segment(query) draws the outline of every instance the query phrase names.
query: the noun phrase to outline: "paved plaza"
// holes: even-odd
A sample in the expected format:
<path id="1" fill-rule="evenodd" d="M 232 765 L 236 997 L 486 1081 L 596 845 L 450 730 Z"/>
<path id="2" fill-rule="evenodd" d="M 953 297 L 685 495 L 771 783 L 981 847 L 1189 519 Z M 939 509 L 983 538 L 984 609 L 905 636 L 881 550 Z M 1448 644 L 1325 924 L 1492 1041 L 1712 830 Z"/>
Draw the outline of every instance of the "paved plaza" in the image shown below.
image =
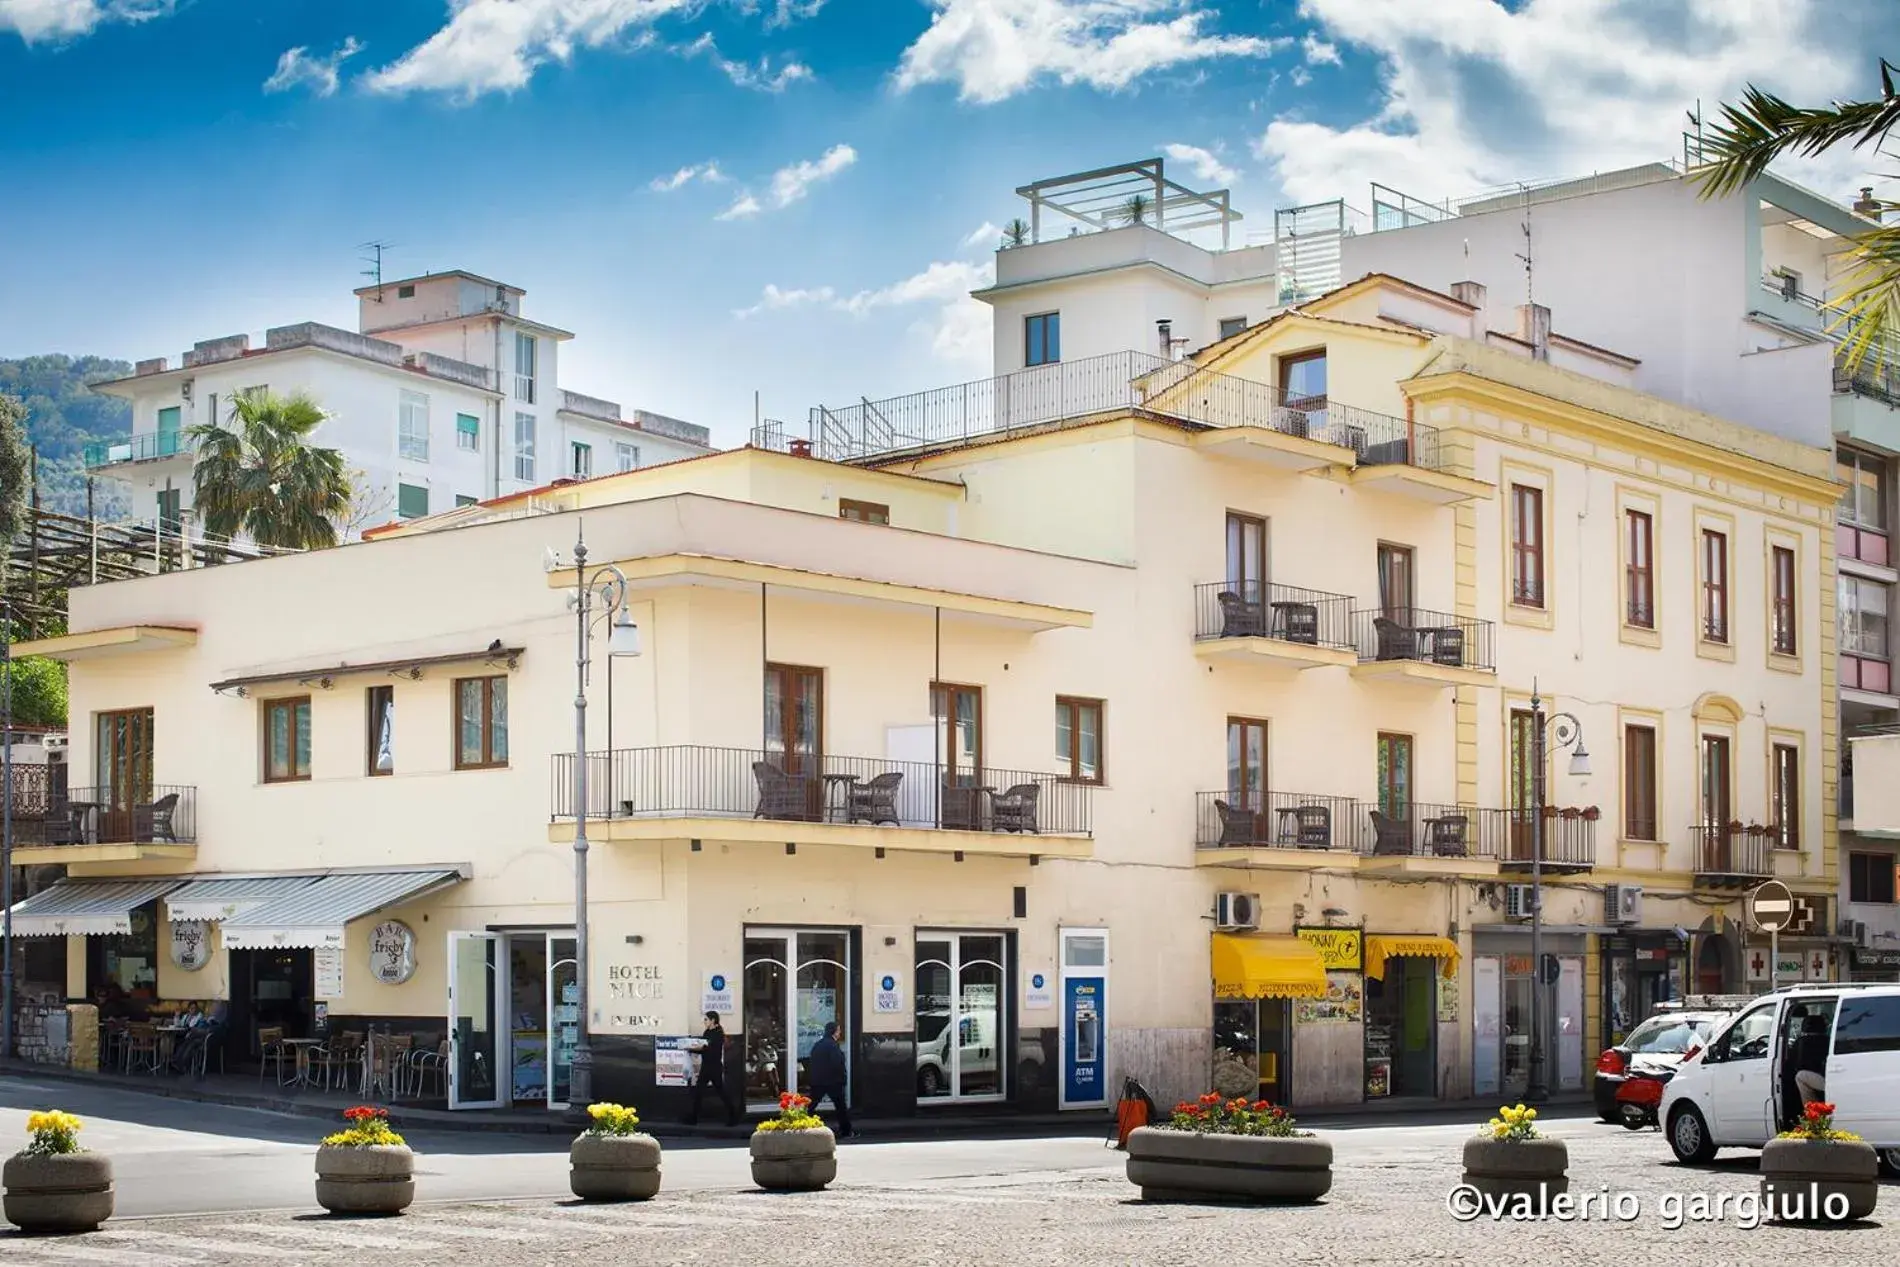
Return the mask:
<path id="1" fill-rule="evenodd" d="M 1587 1222 L 1458 1222 L 1447 1209 L 1468 1124 L 1352 1124 L 1324 1132 L 1336 1145 L 1335 1188 L 1317 1207 L 1276 1209 L 1145 1205 L 1122 1177 L 1122 1156 L 1085 1137 L 845 1144 L 837 1186 L 823 1194 L 769 1195 L 748 1189 L 744 1148 L 669 1146 L 661 1197 L 639 1206 L 579 1207 L 561 1194 L 564 1160 L 555 1141 L 536 1146 L 503 1137 L 459 1153 L 420 1151 L 420 1202 L 407 1216 L 383 1220 L 333 1220 L 309 1202 L 310 1148 L 284 1137 L 309 1134 L 308 1123 L 248 1115 L 271 1131 L 249 1140 L 222 1118 L 216 1134 L 97 1120 L 99 1142 L 128 1150 L 131 1167 L 120 1170 L 121 1210 L 175 1209 L 165 1216 L 121 1218 L 94 1235 L 60 1240 L 0 1236 L 0 1263 L 47 1267 L 64 1264 L 474 1263 L 504 1266 L 557 1262 L 624 1263 L 918 1264 L 933 1267 L 1039 1264 L 1191 1264 L 1301 1262 L 1486 1264 L 1622 1263 L 1719 1265 L 1781 1261 L 1822 1252 L 1843 1263 L 1888 1263 L 1900 1258 L 1900 1184 L 1887 1184 L 1877 1221 L 1836 1232 L 1749 1225 L 1755 1155 L 1734 1152 L 1701 1171 L 1678 1167 L 1655 1131 L 1636 1135 L 1580 1117 L 1555 1120 L 1548 1129 L 1570 1144 L 1573 1194 L 1604 1193 Z M 277 1176 L 278 1209 L 262 1188 L 242 1200 L 228 1199 L 224 1178 L 237 1170 Z M 158 1148 L 163 1148 L 176 1199 L 156 1201 Z M 1641 1207 L 1632 1221 L 1614 1217 L 1618 1200 Z"/>

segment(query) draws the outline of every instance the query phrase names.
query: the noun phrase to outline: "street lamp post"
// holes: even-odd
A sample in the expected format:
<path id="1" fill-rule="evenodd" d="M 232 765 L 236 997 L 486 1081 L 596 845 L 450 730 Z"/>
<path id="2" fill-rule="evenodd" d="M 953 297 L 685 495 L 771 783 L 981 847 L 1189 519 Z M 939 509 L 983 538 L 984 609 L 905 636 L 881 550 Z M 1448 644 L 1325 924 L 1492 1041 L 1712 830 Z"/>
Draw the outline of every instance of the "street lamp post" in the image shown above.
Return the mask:
<path id="1" fill-rule="evenodd" d="M 10 1060 L 15 1053 L 14 1038 L 15 1020 L 13 954 L 13 817 L 14 787 L 12 754 L 12 629 L 9 625 L 0 629 L 0 672 L 4 672 L 4 683 L 0 687 L 0 780 L 5 784 L 0 790 L 0 911 L 4 927 L 0 932 L 0 1008 L 4 1008 L 4 1018 L 0 1020 L 0 1061 Z"/>
<path id="2" fill-rule="evenodd" d="M 573 560 L 575 585 L 567 600 L 575 613 L 577 639 L 575 717 L 576 744 L 573 769 L 576 950 L 576 1014 L 575 1044 L 570 1067 L 569 1116 L 583 1121 L 592 1098 L 593 1055 L 591 1046 L 590 979 L 587 870 L 588 842 L 586 832 L 588 801 L 586 712 L 592 635 L 597 621 L 611 618 L 610 655 L 638 655 L 640 635 L 627 606 L 627 580 L 617 567 L 607 564 L 588 571 L 584 530 L 578 530 Z M 550 558 L 550 569 L 558 567 L 558 558 Z M 592 610 L 597 600 L 601 610 Z"/>
<path id="3" fill-rule="evenodd" d="M 1533 738 L 1531 900 L 1531 954 L 1533 973 L 1531 1008 L 1531 1041 L 1528 1098 L 1532 1103 L 1548 1100 L 1550 1089 L 1546 1054 L 1545 993 L 1542 915 L 1542 864 L 1546 849 L 1546 770 L 1548 747 L 1552 741 L 1559 748 L 1574 748 L 1569 770 L 1573 777 L 1587 777 L 1591 772 L 1581 721 L 1568 711 L 1545 717 L 1542 701 L 1534 684 L 1531 705 Z"/>

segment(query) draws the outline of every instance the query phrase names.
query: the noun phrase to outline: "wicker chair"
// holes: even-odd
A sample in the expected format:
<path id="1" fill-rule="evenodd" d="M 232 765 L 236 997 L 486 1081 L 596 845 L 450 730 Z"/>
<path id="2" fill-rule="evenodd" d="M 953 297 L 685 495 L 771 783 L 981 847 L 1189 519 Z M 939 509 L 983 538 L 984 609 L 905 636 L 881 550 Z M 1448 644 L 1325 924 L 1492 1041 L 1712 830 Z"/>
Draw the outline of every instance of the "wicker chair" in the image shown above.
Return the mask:
<path id="1" fill-rule="evenodd" d="M 1219 846 L 1246 846 L 1257 842 L 1257 815 L 1254 811 L 1236 807 L 1223 800 L 1215 799 L 1214 806 L 1220 821 L 1220 834 L 1218 842 Z"/>
<path id="2" fill-rule="evenodd" d="M 754 818 L 785 820 L 802 820 L 812 818 L 808 781 L 800 776 L 788 774 L 773 762 L 757 761 L 751 765 L 760 792 Z"/>
<path id="3" fill-rule="evenodd" d="M 1431 641 L 1433 663 L 1455 667 L 1462 667 L 1464 663 L 1465 632 L 1460 627 L 1446 627 L 1436 631 Z"/>
<path id="4" fill-rule="evenodd" d="M 1462 857 L 1468 854 L 1467 836 L 1469 821 L 1465 815 L 1454 814 L 1431 820 L 1428 826 L 1428 835 L 1431 852 L 1435 855 L 1446 857 Z"/>
<path id="5" fill-rule="evenodd" d="M 1324 806 L 1302 805 L 1295 808 L 1296 842 L 1300 848 L 1330 848 L 1332 841 L 1330 808 Z"/>
<path id="6" fill-rule="evenodd" d="M 1216 596 L 1222 615 L 1221 637 L 1263 637 L 1267 635 L 1265 614 L 1261 604 L 1255 601 L 1248 601 L 1232 591 L 1223 591 Z"/>
<path id="7" fill-rule="evenodd" d="M 46 843 L 54 845 L 77 844 L 85 843 L 83 827 L 69 801 L 62 796 L 51 802 L 42 821 L 42 829 Z"/>
<path id="8" fill-rule="evenodd" d="M 1373 809 L 1370 814 L 1375 831 L 1375 842 L 1373 851 L 1374 855 L 1408 855 L 1413 852 L 1410 827 L 1406 820 L 1392 817 Z"/>
<path id="9" fill-rule="evenodd" d="M 887 771 L 851 787 L 849 821 L 897 825 L 900 821 L 897 805 L 897 794 L 904 777 L 903 772 Z"/>
<path id="10" fill-rule="evenodd" d="M 1417 652 L 1417 636 L 1415 630 L 1381 615 L 1373 620 L 1377 642 L 1376 659 L 1383 660 L 1415 659 Z"/>
<path id="11" fill-rule="evenodd" d="M 1016 784 L 992 799 L 991 830 L 999 832 L 1007 831 L 1037 834 L 1037 809 L 1040 787 L 1032 783 Z"/>
<path id="12" fill-rule="evenodd" d="M 177 843 L 173 823 L 174 815 L 181 796 L 177 793 L 170 793 L 147 805 L 133 806 L 134 839 L 138 841 L 159 841 Z"/>

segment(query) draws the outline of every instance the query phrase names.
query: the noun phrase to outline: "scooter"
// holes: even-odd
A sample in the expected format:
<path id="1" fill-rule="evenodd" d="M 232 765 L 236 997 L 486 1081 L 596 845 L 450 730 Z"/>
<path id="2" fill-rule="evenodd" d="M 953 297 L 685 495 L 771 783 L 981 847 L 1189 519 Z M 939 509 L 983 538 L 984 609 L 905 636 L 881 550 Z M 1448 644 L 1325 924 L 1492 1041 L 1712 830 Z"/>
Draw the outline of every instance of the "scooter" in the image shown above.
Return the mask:
<path id="1" fill-rule="evenodd" d="M 1664 1086 L 1673 1076 L 1673 1069 L 1639 1062 L 1631 1066 L 1615 1096 L 1621 1125 L 1633 1131 L 1651 1127 L 1660 1128 L 1659 1110 Z"/>

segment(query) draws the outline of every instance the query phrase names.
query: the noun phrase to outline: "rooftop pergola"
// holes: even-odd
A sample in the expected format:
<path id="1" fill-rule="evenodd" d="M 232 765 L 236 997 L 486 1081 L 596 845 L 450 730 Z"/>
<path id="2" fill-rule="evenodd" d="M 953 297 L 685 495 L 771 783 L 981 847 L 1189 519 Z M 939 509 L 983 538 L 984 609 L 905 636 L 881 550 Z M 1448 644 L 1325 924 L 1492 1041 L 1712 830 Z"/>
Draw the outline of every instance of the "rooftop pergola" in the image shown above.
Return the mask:
<path id="1" fill-rule="evenodd" d="M 1157 229 L 1179 235 L 1197 229 L 1219 227 L 1223 251 L 1230 246 L 1231 225 L 1243 216 L 1232 208 L 1230 190 L 1198 191 L 1166 178 L 1164 158 L 1156 158 L 1036 181 L 1015 190 L 1030 203 L 1030 241 L 1041 242 L 1045 209 L 1094 230 L 1112 229 L 1129 223 L 1130 200 L 1138 196 L 1147 199 L 1143 215 Z"/>

